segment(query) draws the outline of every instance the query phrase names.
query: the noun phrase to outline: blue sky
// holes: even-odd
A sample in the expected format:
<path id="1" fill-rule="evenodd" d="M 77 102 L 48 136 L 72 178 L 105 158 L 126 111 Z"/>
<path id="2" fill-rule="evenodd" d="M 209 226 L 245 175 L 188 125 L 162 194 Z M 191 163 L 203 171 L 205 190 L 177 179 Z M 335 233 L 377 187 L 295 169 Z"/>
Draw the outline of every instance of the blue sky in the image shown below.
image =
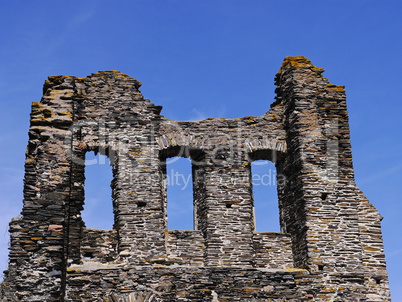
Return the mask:
<path id="1" fill-rule="evenodd" d="M 326 69 L 325 75 L 333 84 L 346 85 L 356 180 L 359 186 L 384 217 L 382 224 L 393 301 L 402 301 L 402 242 L 400 232 L 402 228 L 401 184 L 402 162 L 401 117 L 402 103 L 399 96 L 402 78 L 402 1 L 301 1 L 239 0 L 197 1 L 186 0 L 102 1 L 22 1 L 1 1 L 0 8 L 0 54 L 2 61 L 0 72 L 0 98 L 2 106 L 0 164 L 0 270 L 6 269 L 8 240 L 7 225 L 11 218 L 18 215 L 22 207 L 22 187 L 24 154 L 28 138 L 30 103 L 41 99 L 43 83 L 47 76 L 63 74 L 82 77 L 101 70 L 119 70 L 141 81 L 143 96 L 164 107 L 162 114 L 173 120 L 188 120 L 216 117 L 230 118 L 251 115 L 261 115 L 268 110 L 274 96 L 273 79 L 285 56 L 301 55 L 310 59 L 315 65 Z"/>

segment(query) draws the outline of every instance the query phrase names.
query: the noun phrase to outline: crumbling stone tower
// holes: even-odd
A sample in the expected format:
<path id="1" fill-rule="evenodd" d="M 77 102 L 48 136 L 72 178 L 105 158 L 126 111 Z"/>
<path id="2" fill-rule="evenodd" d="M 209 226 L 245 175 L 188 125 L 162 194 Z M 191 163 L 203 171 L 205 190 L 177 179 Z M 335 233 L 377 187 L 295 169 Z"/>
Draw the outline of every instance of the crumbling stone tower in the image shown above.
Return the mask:
<path id="1" fill-rule="evenodd" d="M 303 57 L 286 57 L 276 78 L 276 100 L 263 116 L 183 122 L 171 121 L 160 115 L 161 108 L 144 99 L 139 90 L 140 82 L 116 71 L 99 72 L 84 78 L 61 76 L 49 77 L 44 86 L 44 94 L 40 103 L 33 103 L 25 168 L 24 206 L 21 215 L 10 223 L 11 242 L 9 266 L 0 290 L 3 301 L 342 301 L 386 301 L 390 299 L 380 226 L 381 216 L 355 185 L 344 87 L 332 85 L 321 75 L 324 70 L 316 67 Z M 112 230 L 87 229 L 80 215 L 84 202 L 84 158 L 87 151 L 101 152 L 110 158 L 114 177 L 112 184 L 115 222 Z M 166 204 L 166 159 L 173 156 L 191 157 L 192 161 L 195 220 L 195 231 L 167 231 Z M 286 181 L 278 189 L 281 233 L 259 233 L 254 231 L 250 162 L 260 159 L 269 160 L 275 163 L 278 175 L 282 175 Z"/>

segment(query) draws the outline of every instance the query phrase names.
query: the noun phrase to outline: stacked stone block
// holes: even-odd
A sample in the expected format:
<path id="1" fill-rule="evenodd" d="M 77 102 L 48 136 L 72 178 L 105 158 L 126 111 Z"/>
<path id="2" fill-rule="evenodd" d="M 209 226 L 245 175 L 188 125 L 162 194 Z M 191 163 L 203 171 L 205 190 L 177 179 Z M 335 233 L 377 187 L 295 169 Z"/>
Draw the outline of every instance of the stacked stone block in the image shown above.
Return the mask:
<path id="1" fill-rule="evenodd" d="M 209 119 L 198 121 L 171 121 L 160 115 L 161 108 L 143 98 L 138 81 L 116 71 L 99 72 L 84 78 L 61 76 L 49 77 L 44 86 L 44 95 L 40 103 L 33 103 L 26 161 L 24 204 L 21 216 L 10 223 L 11 242 L 9 268 L 1 285 L 0 297 L 5 301 L 327 301 L 390 301 L 380 226 L 381 217 L 356 186 L 354 180 L 345 92 L 343 87 L 333 85 L 321 75 L 324 70 L 316 67 L 304 57 L 287 57 L 276 77 L 277 97 L 270 110 L 260 117 L 245 117 L 234 119 Z M 96 230 L 87 228 L 81 214 L 85 201 L 85 154 L 92 151 L 99 152 L 109 157 L 113 173 L 112 194 L 114 225 L 112 230 Z M 194 230 L 167 230 L 166 162 L 173 156 L 189 157 L 192 163 L 194 216 Z M 250 162 L 255 160 L 269 160 L 275 163 L 281 182 L 278 187 L 281 233 L 259 233 L 255 231 Z"/>

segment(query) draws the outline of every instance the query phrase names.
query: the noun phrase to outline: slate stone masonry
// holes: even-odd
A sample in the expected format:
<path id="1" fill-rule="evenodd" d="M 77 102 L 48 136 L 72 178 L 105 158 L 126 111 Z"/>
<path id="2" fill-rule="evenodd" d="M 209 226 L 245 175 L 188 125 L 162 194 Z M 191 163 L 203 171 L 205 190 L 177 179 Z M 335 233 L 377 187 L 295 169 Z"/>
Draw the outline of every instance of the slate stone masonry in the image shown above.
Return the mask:
<path id="1" fill-rule="evenodd" d="M 169 120 L 160 114 L 162 108 L 143 98 L 139 90 L 141 83 L 117 71 L 98 72 L 86 77 L 52 76 L 45 82 L 43 98 L 40 103 L 33 102 L 25 167 L 24 203 L 21 215 L 10 222 L 11 240 L 8 269 L 0 289 L 0 301 L 308 301 L 391 301 L 381 233 L 381 216 L 357 187 L 354 180 L 347 109 L 344 87 L 331 84 L 322 75 L 323 69 L 316 67 L 305 57 L 286 57 L 276 77 L 276 100 L 263 116 L 181 122 Z M 85 153 L 91 151 L 99 152 L 109 157 L 113 173 L 112 190 L 114 225 L 112 230 L 87 229 L 81 215 L 85 201 Z M 167 231 L 166 162 L 173 156 L 189 157 L 192 163 L 195 229 L 186 231 Z M 278 184 L 278 201 L 281 229 L 280 233 L 257 233 L 255 229 L 250 163 L 256 160 L 269 160 L 274 163 L 281 180 Z"/>

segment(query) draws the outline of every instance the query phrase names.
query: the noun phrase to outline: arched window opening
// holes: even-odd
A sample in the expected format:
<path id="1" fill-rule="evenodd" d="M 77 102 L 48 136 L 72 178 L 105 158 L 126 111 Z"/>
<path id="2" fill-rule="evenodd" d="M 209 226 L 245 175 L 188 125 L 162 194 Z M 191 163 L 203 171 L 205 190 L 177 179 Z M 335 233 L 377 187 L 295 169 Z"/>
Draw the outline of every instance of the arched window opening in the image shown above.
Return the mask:
<path id="1" fill-rule="evenodd" d="M 275 165 L 271 161 L 265 160 L 256 160 L 251 163 L 252 186 L 253 190 L 254 210 L 255 230 L 258 232 L 280 232 L 277 186 L 277 177 Z"/>
<path id="2" fill-rule="evenodd" d="M 191 161 L 190 158 L 178 157 L 171 157 L 166 159 L 166 171 L 167 193 L 167 206 L 168 230 L 194 230 L 194 220 L 193 197 L 193 185 Z"/>
<path id="3" fill-rule="evenodd" d="M 85 194 L 84 209 L 82 212 L 83 219 L 87 228 L 104 229 L 113 229 L 114 220 L 112 198 L 111 182 L 113 178 L 112 171 L 108 157 L 99 153 L 95 154 L 92 150 L 91 152 L 86 152 L 85 165 Z"/>

